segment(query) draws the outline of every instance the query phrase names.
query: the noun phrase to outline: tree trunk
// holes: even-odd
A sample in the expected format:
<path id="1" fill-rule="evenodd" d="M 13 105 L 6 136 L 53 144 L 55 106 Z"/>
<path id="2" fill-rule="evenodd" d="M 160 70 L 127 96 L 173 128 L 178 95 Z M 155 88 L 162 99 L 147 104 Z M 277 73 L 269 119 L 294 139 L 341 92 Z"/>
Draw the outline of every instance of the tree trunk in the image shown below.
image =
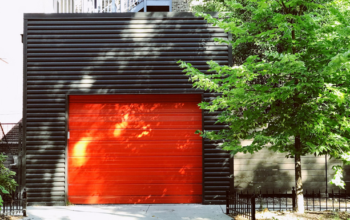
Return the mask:
<path id="1" fill-rule="evenodd" d="M 295 174 L 296 194 L 296 210 L 294 210 L 298 213 L 304 213 L 304 205 L 303 188 L 302 181 L 301 162 L 301 145 L 300 136 L 298 135 L 296 136 L 295 137 L 295 151 L 296 149 L 295 158 Z"/>

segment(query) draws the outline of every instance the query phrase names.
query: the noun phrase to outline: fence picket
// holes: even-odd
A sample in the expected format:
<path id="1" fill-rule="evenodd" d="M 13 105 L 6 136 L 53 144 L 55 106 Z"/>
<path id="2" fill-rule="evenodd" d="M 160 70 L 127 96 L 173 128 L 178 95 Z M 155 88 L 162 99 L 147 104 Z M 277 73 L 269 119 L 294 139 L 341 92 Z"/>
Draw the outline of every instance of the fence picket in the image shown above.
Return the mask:
<path id="1" fill-rule="evenodd" d="M 334 192 L 332 188 L 332 201 L 333 211 L 334 209 Z"/>
<path id="2" fill-rule="evenodd" d="M 321 193 L 319 189 L 319 200 L 320 212 L 321 210 Z"/>
<path id="3" fill-rule="evenodd" d="M 340 202 L 341 198 L 340 193 L 340 188 L 339 190 L 339 195 L 338 193 L 339 197 L 339 211 L 340 209 Z"/>
<path id="4" fill-rule="evenodd" d="M 251 196 L 251 218 L 252 220 L 256 220 L 255 212 L 256 214 L 255 207 L 255 193 L 252 198 Z"/>

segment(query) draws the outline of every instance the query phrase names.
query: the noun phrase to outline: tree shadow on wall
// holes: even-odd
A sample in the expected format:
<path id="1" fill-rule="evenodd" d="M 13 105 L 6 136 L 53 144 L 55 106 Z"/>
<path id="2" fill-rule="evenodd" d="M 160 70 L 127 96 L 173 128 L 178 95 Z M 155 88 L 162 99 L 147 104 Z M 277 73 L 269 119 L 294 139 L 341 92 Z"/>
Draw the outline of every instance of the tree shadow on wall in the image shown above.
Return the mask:
<path id="1" fill-rule="evenodd" d="M 240 171 L 234 170 L 239 173 L 234 176 L 234 190 L 238 191 L 249 192 L 260 192 L 264 193 L 268 192 L 269 193 L 282 191 L 280 192 L 290 192 L 294 184 L 294 176 L 292 170 L 286 170 L 280 169 L 280 164 L 274 164 L 268 165 L 263 162 L 259 162 L 253 169 L 249 170 L 238 170 Z"/>

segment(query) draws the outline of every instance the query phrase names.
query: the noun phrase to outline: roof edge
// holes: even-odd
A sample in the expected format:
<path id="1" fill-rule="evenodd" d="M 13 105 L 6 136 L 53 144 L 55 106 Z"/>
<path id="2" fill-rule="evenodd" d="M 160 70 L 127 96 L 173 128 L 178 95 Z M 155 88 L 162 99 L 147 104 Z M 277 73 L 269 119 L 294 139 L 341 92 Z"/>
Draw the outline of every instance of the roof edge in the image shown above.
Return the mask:
<path id="1" fill-rule="evenodd" d="M 204 19 L 200 17 L 196 17 L 194 12 L 126 12 L 124 13 L 49 13 L 51 14 L 45 13 L 24 13 L 24 19 L 81 19 L 94 19 L 98 18 L 99 19 L 120 18 L 124 17 L 129 19 L 131 18 L 136 19 L 146 19 L 144 18 L 153 19 L 185 19 L 183 18 L 190 19 L 188 18 L 197 19 Z M 218 12 L 211 12 L 210 14 L 216 18 L 219 14 Z"/>

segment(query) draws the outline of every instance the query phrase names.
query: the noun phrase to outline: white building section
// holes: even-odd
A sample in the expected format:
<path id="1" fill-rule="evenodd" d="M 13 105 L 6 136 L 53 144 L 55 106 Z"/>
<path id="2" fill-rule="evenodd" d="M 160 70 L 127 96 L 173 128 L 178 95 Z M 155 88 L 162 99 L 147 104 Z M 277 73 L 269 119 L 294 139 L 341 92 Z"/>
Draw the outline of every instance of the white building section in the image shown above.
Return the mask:
<path id="1" fill-rule="evenodd" d="M 47 13 L 108 13 L 129 12 L 147 12 L 147 6 L 169 6 L 169 12 L 173 11 L 172 10 L 172 0 L 49 0 L 52 1 L 52 7 L 48 7 Z"/>

